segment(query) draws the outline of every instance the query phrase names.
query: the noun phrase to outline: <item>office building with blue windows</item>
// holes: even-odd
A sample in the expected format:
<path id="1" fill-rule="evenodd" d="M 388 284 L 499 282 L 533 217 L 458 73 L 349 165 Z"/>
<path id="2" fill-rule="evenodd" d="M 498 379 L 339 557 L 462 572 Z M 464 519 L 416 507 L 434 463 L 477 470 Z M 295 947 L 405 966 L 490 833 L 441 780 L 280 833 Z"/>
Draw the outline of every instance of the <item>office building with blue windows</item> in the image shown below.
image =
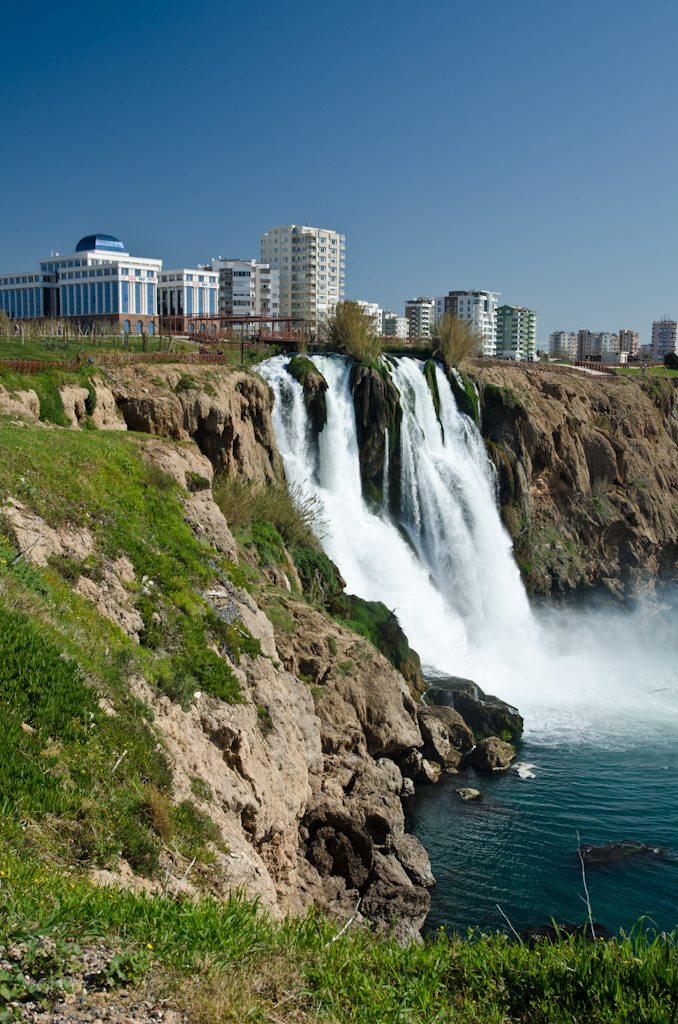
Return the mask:
<path id="1" fill-rule="evenodd" d="M 70 255 L 53 254 L 39 262 L 39 271 L 0 274 L 0 309 L 13 320 L 44 318 L 68 318 L 74 321 L 82 331 L 96 329 L 97 322 L 105 321 L 133 334 L 155 333 L 159 312 L 158 284 L 163 260 L 131 256 L 119 240 L 109 235 L 97 234 L 83 237 Z"/>
<path id="2" fill-rule="evenodd" d="M 159 278 L 158 295 L 158 314 L 164 331 L 169 330 L 176 333 L 188 333 L 188 318 L 194 316 L 214 316 L 219 313 L 218 302 L 218 273 L 213 271 L 211 266 L 200 266 L 196 269 L 186 268 L 163 271 Z"/>

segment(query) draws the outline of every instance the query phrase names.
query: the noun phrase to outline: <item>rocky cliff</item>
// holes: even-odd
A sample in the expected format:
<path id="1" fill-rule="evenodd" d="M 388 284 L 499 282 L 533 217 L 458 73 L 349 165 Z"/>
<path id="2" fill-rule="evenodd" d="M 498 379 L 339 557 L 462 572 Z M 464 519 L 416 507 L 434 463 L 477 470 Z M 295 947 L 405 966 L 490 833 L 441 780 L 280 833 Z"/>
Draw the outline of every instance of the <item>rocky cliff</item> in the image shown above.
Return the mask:
<path id="1" fill-rule="evenodd" d="M 657 585 L 675 582 L 678 575 L 678 395 L 672 381 L 659 376 L 603 378 L 540 369 L 480 367 L 474 373 L 481 395 L 481 429 L 497 472 L 499 496 L 504 520 L 514 539 L 516 556 L 530 592 L 559 601 L 595 590 L 624 601 Z"/>

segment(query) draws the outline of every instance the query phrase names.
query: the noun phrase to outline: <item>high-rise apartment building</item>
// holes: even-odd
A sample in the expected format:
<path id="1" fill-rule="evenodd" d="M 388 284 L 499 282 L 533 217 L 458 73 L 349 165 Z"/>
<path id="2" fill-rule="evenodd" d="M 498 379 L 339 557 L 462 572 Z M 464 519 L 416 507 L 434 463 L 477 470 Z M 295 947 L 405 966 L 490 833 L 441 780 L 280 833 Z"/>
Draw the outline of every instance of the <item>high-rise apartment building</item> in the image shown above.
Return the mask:
<path id="1" fill-rule="evenodd" d="M 356 304 L 362 307 L 365 313 L 372 318 L 375 332 L 380 336 L 383 334 L 383 320 L 384 312 L 377 303 L 372 303 L 362 300 L 356 300 Z"/>
<path id="2" fill-rule="evenodd" d="M 653 322 L 652 329 L 652 357 L 654 361 L 662 361 L 667 353 L 671 352 L 675 353 L 677 350 L 676 344 L 677 340 L 677 322 L 667 317 L 663 317 L 660 321 Z"/>
<path id="3" fill-rule="evenodd" d="M 504 305 L 497 308 L 496 347 L 496 355 L 516 360 L 534 359 L 536 348 L 537 322 L 537 313 L 526 308 Z"/>
<path id="4" fill-rule="evenodd" d="M 233 260 L 221 259 L 212 261 L 212 268 L 219 274 L 219 314 L 263 316 L 268 315 L 276 318 L 279 314 L 279 271 L 271 269 L 269 263 L 259 263 L 255 260 Z"/>
<path id="5" fill-rule="evenodd" d="M 403 340 L 407 340 L 409 336 L 409 322 L 407 318 L 398 315 L 392 310 L 383 310 L 382 329 L 383 336 L 397 338 Z"/>
<path id="6" fill-rule="evenodd" d="M 451 291 L 443 298 L 443 315 L 450 313 L 462 319 L 471 320 L 478 334 L 482 337 L 483 355 L 487 358 L 493 357 L 496 352 L 497 306 L 497 299 L 500 293 L 482 290 L 471 291 Z M 435 298 L 434 303 L 436 309 L 439 300 Z"/>
<path id="7" fill-rule="evenodd" d="M 618 334 L 611 332 L 601 332 L 597 333 L 586 330 L 580 330 L 577 334 L 577 347 L 576 360 L 583 361 L 589 359 L 593 360 L 604 355 L 619 352 L 620 339 Z"/>
<path id="8" fill-rule="evenodd" d="M 303 317 L 307 319 L 323 319 L 332 312 L 344 293 L 345 261 L 345 236 L 331 230 L 290 224 L 274 227 L 261 236 L 261 260 L 279 273 L 280 315 Z"/>
<path id="9" fill-rule="evenodd" d="M 549 340 L 549 354 L 551 358 L 563 360 L 577 359 L 577 333 L 573 332 L 558 331 L 551 334 Z"/>
<path id="10" fill-rule="evenodd" d="M 638 354 L 639 348 L 639 333 L 628 330 L 619 330 L 619 353 L 626 353 L 630 356 L 634 356 Z"/>
<path id="11" fill-rule="evenodd" d="M 408 322 L 410 340 L 429 339 L 435 319 L 435 303 L 433 298 L 421 296 L 405 302 L 405 317 Z"/>

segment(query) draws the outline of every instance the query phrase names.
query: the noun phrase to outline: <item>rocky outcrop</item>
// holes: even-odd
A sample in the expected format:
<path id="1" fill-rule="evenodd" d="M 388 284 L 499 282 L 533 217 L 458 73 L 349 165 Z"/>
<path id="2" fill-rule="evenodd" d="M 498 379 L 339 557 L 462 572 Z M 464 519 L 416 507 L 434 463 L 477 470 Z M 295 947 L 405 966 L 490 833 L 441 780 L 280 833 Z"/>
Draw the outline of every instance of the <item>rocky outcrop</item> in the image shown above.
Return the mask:
<path id="1" fill-rule="evenodd" d="M 625 600 L 678 577 L 678 395 L 672 381 L 657 376 L 594 378 L 576 372 L 492 367 L 475 371 L 482 398 L 482 430 L 489 454 L 497 470 L 500 501 L 505 522 L 514 539 L 516 557 L 530 591 L 558 601 L 595 590 L 613 600 Z"/>
<path id="2" fill-rule="evenodd" d="M 38 422 L 40 414 L 40 403 L 37 393 L 31 389 L 9 392 L 4 385 L 0 384 L 0 413 L 7 414 L 17 417 L 24 417 L 30 421 Z"/>
<path id="3" fill-rule="evenodd" d="M 249 371 L 229 372 L 224 366 L 214 370 L 202 366 L 174 364 L 107 368 L 108 384 L 130 430 L 181 440 L 194 440 L 217 472 L 250 480 L 266 482 L 282 479 L 282 465 L 271 420 L 273 393 L 262 379 Z"/>
<path id="4" fill-rule="evenodd" d="M 473 734 L 461 715 L 451 707 L 427 707 L 418 709 L 417 716 L 424 743 L 422 753 L 424 757 L 446 768 L 457 768 L 462 758 L 463 754 L 471 750 L 474 744 Z"/>
<path id="5" fill-rule="evenodd" d="M 0 516 L 21 557 L 25 560 L 39 566 L 47 566 L 50 556 L 65 557 L 81 562 L 93 552 L 94 540 L 90 531 L 86 527 L 78 529 L 70 525 L 57 529 L 52 528 L 38 515 L 30 510 L 19 500 L 9 497 L 0 508 Z"/>
<path id="6" fill-rule="evenodd" d="M 377 502 L 382 503 L 385 471 L 390 473 L 390 494 L 399 495 L 399 430 L 402 417 L 399 393 L 390 375 L 382 365 L 377 368 L 355 363 L 351 366 L 350 384 L 355 410 L 361 479 L 365 496 Z M 390 466 L 385 467 L 385 437 L 388 430 L 390 439 L 389 450 L 391 454 Z"/>
<path id="7" fill-rule="evenodd" d="M 484 693 L 475 682 L 457 677 L 436 677 L 433 685 L 426 693 L 427 699 L 437 706 L 454 708 L 472 732 L 476 740 L 495 735 L 506 741 L 519 739 L 522 734 L 524 725 L 523 720 L 517 709 L 495 697 Z"/>
<path id="8" fill-rule="evenodd" d="M 466 756 L 466 762 L 484 770 L 499 771 L 507 769 L 515 756 L 515 750 L 510 744 L 501 740 L 494 735 L 479 742 Z"/>
<path id="9" fill-rule="evenodd" d="M 321 432 L 327 422 L 327 415 L 325 394 L 328 389 L 328 383 L 309 358 L 293 355 L 287 366 L 287 372 L 302 385 L 305 404 L 313 430 L 316 434 Z"/>

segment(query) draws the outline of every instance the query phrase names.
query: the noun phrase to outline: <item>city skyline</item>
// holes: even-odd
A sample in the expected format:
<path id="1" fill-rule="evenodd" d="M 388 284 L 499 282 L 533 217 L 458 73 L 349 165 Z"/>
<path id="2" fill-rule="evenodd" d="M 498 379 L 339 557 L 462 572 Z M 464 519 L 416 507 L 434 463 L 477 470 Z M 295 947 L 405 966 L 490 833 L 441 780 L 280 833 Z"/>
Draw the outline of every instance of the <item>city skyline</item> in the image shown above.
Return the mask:
<path id="1" fill-rule="evenodd" d="M 122 0 L 115 16 L 77 1 L 65 9 L 37 0 L 30 10 L 11 5 L 4 17 L 5 38 L 31 43 L 7 48 L 3 65 L 3 127 L 1 268 L 33 264 L 35 251 L 68 250 L 84 231 L 102 231 L 125 239 L 130 251 L 162 254 L 167 266 L 194 266 L 216 257 L 259 258 L 259 236 L 273 223 L 327 224 L 348 238 L 350 249 L 344 293 L 402 313 L 405 300 L 416 295 L 443 295 L 451 289 L 494 289 L 507 302 L 538 311 L 540 348 L 553 331 L 632 329 L 648 341 L 652 322 L 667 311 L 675 317 L 678 297 L 672 241 L 678 221 L 673 172 L 678 141 L 673 113 L 678 87 L 665 54 L 678 26 L 678 8 L 664 0 L 651 0 L 643 18 L 628 0 L 546 6 L 527 0 L 511 4 L 488 0 L 481 12 L 456 0 L 426 0 L 418 6 L 347 0 L 340 10 L 302 0 L 260 9 L 234 2 L 136 5 Z M 424 138 L 416 148 L 407 141 L 416 123 Z M 289 98 L 291 116 L 280 114 Z"/>

